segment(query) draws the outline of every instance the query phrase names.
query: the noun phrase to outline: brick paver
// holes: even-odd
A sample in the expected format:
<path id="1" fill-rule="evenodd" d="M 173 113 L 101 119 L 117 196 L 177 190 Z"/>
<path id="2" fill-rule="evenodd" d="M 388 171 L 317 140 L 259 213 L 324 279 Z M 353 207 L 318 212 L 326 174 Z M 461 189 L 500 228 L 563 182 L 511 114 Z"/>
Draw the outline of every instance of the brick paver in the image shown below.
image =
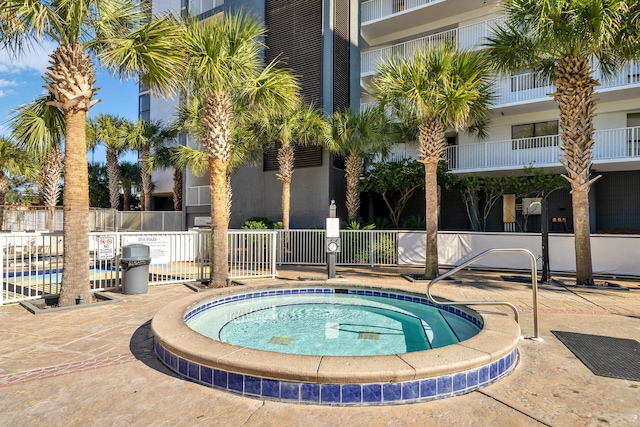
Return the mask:
<path id="1" fill-rule="evenodd" d="M 374 426 L 380 425 L 411 426 L 421 424 L 452 425 L 538 426 L 543 425 L 561 426 L 640 425 L 640 383 L 594 376 L 549 330 L 562 330 L 640 340 L 640 286 L 632 282 L 617 282 L 628 286 L 632 290 L 581 289 L 542 285 L 539 292 L 542 343 L 524 339 L 519 346 L 521 354 L 518 366 L 512 374 L 496 384 L 463 396 L 420 404 L 382 407 L 342 408 L 291 405 L 243 398 L 203 387 L 176 377 L 160 364 L 153 354 L 149 323 L 155 312 L 166 302 L 192 294 L 192 290 L 180 285 L 154 286 L 142 295 L 118 295 L 123 301 L 117 304 L 35 316 L 15 305 L 0 307 L 0 425 L 120 426 L 177 425 L 265 426 L 325 425 Z M 523 336 L 530 337 L 532 333 L 532 297 L 530 285 L 502 281 L 497 273 L 466 271 L 457 274 L 458 283 L 438 283 L 433 290 L 434 295 L 453 300 L 505 300 L 514 303 L 520 311 Z M 338 267 L 337 283 L 354 284 L 359 282 L 423 292 L 427 283 L 410 283 L 398 275 L 411 269 L 359 269 Z M 278 272 L 283 278 L 320 277 L 325 269 L 286 267 Z M 487 308 L 481 310 L 502 311 L 501 307 Z"/>

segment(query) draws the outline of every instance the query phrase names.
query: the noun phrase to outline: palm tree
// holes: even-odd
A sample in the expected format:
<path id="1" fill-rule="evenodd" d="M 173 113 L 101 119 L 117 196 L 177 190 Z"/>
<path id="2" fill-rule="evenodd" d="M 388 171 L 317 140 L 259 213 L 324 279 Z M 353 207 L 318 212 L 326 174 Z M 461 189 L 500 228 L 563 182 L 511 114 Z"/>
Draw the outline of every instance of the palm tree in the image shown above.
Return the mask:
<path id="1" fill-rule="evenodd" d="M 123 193 L 123 211 L 129 211 L 131 206 L 132 188 L 138 188 L 142 186 L 141 177 L 141 170 L 140 165 L 136 162 L 130 162 L 124 161 L 119 164 L 121 185 Z"/>
<path id="2" fill-rule="evenodd" d="M 126 139 L 128 146 L 139 153 L 141 173 L 142 188 L 141 195 L 141 210 L 146 211 L 151 210 L 152 174 L 153 163 L 150 159 L 153 151 L 175 137 L 175 134 L 173 130 L 165 126 L 159 121 L 138 120 L 134 123 L 126 123 L 125 126 L 127 135 Z"/>
<path id="3" fill-rule="evenodd" d="M 114 115 L 100 113 L 96 119 L 90 119 L 87 124 L 87 140 L 89 148 L 94 147 L 98 144 L 103 144 L 106 148 L 106 160 L 110 205 L 111 209 L 118 210 L 120 197 L 119 193 L 120 183 L 120 177 L 118 163 L 119 156 L 125 152 L 129 148 L 126 139 L 127 133 L 122 119 Z"/>
<path id="4" fill-rule="evenodd" d="M 600 84 L 593 76 L 594 66 L 599 68 L 603 76 L 610 76 L 617 72 L 627 59 L 638 57 L 640 50 L 640 8 L 637 1 L 611 0 L 571 0 L 555 1 L 504 0 L 503 5 L 507 18 L 505 23 L 494 31 L 487 45 L 490 58 L 500 71 L 510 72 L 528 70 L 542 77 L 550 78 L 556 87 L 556 91 L 551 95 L 558 103 L 562 155 L 560 160 L 566 171 L 565 177 L 569 182 L 571 187 L 576 259 L 576 279 L 578 284 L 585 285 L 593 284 L 593 274 L 590 239 L 589 201 L 588 194 L 592 185 L 600 176 L 590 177 L 592 160 L 593 138 L 596 101 L 594 88 Z"/>
<path id="5" fill-rule="evenodd" d="M 282 183 L 281 201 L 282 211 L 282 223 L 285 230 L 289 230 L 290 215 L 291 184 L 294 172 L 295 152 L 295 145 L 304 146 L 319 146 L 331 149 L 333 144 L 329 136 L 330 129 L 321 111 L 310 104 L 304 102 L 300 99 L 294 108 L 268 111 L 254 115 L 255 121 L 248 131 L 268 148 L 277 147 L 277 157 L 279 165 L 279 172 L 275 175 Z"/>
<path id="6" fill-rule="evenodd" d="M 387 123 L 386 116 L 377 108 L 368 108 L 362 112 L 357 112 L 350 109 L 335 112 L 331 117 L 331 133 L 336 152 L 345 157 L 346 199 L 347 214 L 349 221 L 357 220 L 358 212 L 360 205 L 360 178 L 364 167 L 365 157 L 371 157 L 377 153 L 387 153 L 391 140 L 389 131 L 392 127 Z"/>
<path id="7" fill-rule="evenodd" d="M 226 286 L 228 276 L 227 243 L 228 218 L 227 213 L 227 171 L 234 144 L 231 134 L 234 117 L 234 100 L 257 105 L 266 104 L 273 108 L 291 105 L 296 99 L 297 84 L 288 71 L 277 69 L 275 62 L 263 67 L 260 38 L 264 35 L 264 29 L 255 18 L 239 13 L 226 15 L 222 18 L 199 22 L 191 18 L 185 21 L 185 53 L 190 57 L 185 76 L 194 91 L 200 93 L 205 100 L 202 121 L 203 134 L 202 147 L 207 156 L 210 184 L 212 241 L 211 254 L 210 285 L 218 287 Z"/>
<path id="8" fill-rule="evenodd" d="M 57 205 L 60 193 L 60 181 L 62 173 L 62 155 L 61 146 L 65 131 L 64 114 L 57 108 L 47 103 L 53 100 L 51 93 L 37 98 L 33 101 L 22 105 L 14 110 L 10 123 L 12 130 L 12 137 L 40 167 L 38 179 L 38 186 L 41 203 L 47 207 L 47 229 L 51 232 L 55 231 L 55 209 Z"/>
<path id="9" fill-rule="evenodd" d="M 438 275 L 437 231 L 438 227 L 438 199 L 437 166 L 447 148 L 445 133 L 449 128 L 456 130 L 470 129 L 481 135 L 490 115 L 489 105 L 491 98 L 489 68 L 481 55 L 477 52 L 456 50 L 452 45 L 443 44 L 437 47 L 431 46 L 417 51 L 409 58 L 393 59 L 380 65 L 378 74 L 373 81 L 374 95 L 379 99 L 381 108 L 389 105 L 396 114 L 404 120 L 409 118 L 418 123 L 419 156 L 425 168 L 426 229 L 426 254 L 425 279 L 432 279 Z"/>
<path id="10" fill-rule="evenodd" d="M 178 148 L 174 146 L 170 147 L 164 146 L 156 149 L 154 155 L 149 157 L 148 161 L 149 165 L 147 166 L 152 170 L 173 168 L 173 199 L 174 211 L 182 211 L 183 187 L 183 174 L 184 168 L 177 166 L 175 159 L 175 154 Z"/>
<path id="11" fill-rule="evenodd" d="M 173 86 L 181 74 L 177 69 L 182 62 L 184 50 L 180 49 L 181 31 L 170 14 L 155 20 L 139 8 L 139 3 L 129 0 L 108 1 L 86 0 L 67 1 L 0 0 L 0 41 L 4 47 L 17 56 L 32 44 L 51 42 L 57 46 L 50 56 L 50 64 L 44 77 L 46 87 L 55 97 L 49 104 L 63 111 L 65 123 L 65 161 L 63 199 L 64 209 L 64 268 L 59 299 L 60 306 L 75 305 L 79 295 L 90 295 L 89 266 L 89 222 L 88 167 L 85 128 L 89 110 L 99 100 L 94 98 L 97 91 L 95 61 L 123 78 L 140 77 L 154 93 Z M 85 298 L 81 301 L 91 302 L 92 298 Z"/>
<path id="12" fill-rule="evenodd" d="M 35 174 L 35 164 L 31 162 L 26 152 L 20 149 L 17 144 L 13 141 L 4 137 L 0 137 L 0 227 L 3 223 L 4 208 L 7 190 L 8 190 L 11 176 L 16 175 L 21 175 L 31 179 Z"/>

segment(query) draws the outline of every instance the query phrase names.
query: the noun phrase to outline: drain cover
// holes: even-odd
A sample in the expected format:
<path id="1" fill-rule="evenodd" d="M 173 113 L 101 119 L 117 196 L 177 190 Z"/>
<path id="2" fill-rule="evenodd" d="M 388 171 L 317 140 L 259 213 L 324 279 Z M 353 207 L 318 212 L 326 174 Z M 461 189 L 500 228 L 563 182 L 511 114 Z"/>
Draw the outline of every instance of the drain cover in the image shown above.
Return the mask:
<path id="1" fill-rule="evenodd" d="M 358 332 L 358 339 L 377 340 L 381 339 L 380 338 L 380 334 L 376 332 L 365 332 L 362 331 Z"/>
<path id="2" fill-rule="evenodd" d="M 268 343 L 273 344 L 284 345 L 288 345 L 293 341 L 293 337 L 283 336 L 273 336 L 269 339 Z"/>

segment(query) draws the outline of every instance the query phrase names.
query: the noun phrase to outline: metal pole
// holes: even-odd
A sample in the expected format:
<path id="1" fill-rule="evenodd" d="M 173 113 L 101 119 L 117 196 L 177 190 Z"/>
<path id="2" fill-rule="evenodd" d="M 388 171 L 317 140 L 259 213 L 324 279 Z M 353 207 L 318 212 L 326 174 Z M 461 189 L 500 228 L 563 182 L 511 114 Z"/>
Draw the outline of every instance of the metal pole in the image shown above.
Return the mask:
<path id="1" fill-rule="evenodd" d="M 549 235 L 548 212 L 547 199 L 543 196 L 541 207 L 541 217 L 542 225 L 541 223 L 542 241 L 542 274 L 541 281 L 546 282 L 550 280 L 549 253 Z"/>
<path id="2" fill-rule="evenodd" d="M 336 252 L 327 252 L 327 274 L 329 280 L 336 277 Z M 329 209 L 329 218 L 336 218 L 336 207 L 335 202 L 336 201 L 332 200 Z"/>

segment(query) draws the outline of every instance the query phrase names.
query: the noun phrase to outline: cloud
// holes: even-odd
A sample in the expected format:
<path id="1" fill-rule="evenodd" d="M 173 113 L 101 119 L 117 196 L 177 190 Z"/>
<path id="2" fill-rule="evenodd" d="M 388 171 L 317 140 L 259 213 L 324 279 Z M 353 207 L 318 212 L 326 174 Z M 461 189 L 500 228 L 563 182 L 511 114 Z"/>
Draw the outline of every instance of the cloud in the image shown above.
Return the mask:
<path id="1" fill-rule="evenodd" d="M 14 80 L 8 80 L 0 78 L 0 88 L 7 87 L 14 87 L 18 86 L 18 83 Z"/>
<path id="2" fill-rule="evenodd" d="M 15 91 L 11 90 L 4 90 L 0 89 L 0 98 L 6 97 L 11 95 L 15 94 Z"/>
<path id="3" fill-rule="evenodd" d="M 49 63 L 49 56 L 56 46 L 51 42 L 43 42 L 41 46 L 30 46 L 26 48 L 17 56 L 12 54 L 6 49 L 0 50 L 0 73 L 12 74 L 25 73 L 30 73 L 43 75 Z"/>

